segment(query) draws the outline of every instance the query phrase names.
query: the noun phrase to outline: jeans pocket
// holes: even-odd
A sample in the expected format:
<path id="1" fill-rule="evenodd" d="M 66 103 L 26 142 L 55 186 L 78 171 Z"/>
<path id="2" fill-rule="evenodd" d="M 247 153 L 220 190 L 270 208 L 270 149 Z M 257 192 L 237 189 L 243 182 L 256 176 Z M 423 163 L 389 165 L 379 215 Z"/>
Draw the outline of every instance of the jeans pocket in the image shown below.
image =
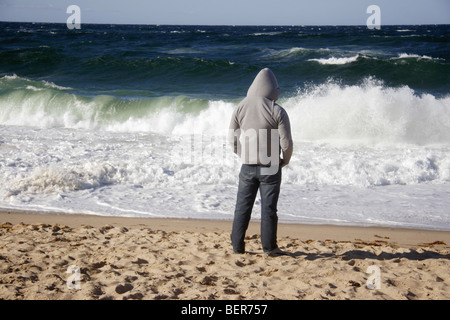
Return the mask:
<path id="1" fill-rule="evenodd" d="M 239 174 L 240 179 L 248 181 L 254 179 L 255 177 L 254 168 L 251 166 L 243 164 L 241 168 L 240 175 Z"/>

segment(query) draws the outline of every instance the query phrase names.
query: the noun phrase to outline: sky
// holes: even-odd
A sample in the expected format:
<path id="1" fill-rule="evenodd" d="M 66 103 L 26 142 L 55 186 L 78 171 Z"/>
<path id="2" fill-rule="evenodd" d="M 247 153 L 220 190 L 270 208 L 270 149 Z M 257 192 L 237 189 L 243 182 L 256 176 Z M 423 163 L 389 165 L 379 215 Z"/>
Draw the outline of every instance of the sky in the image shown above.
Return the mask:
<path id="1" fill-rule="evenodd" d="M 65 23 L 71 14 L 66 12 L 69 5 L 77 5 L 81 12 L 81 23 L 136 24 L 218 25 L 365 25 L 367 20 L 372 15 L 366 11 L 370 5 L 377 5 L 380 9 L 381 25 L 444 24 L 450 24 L 450 0 L 119 0 L 0 0 L 0 21 L 41 22 L 54 22 Z"/>

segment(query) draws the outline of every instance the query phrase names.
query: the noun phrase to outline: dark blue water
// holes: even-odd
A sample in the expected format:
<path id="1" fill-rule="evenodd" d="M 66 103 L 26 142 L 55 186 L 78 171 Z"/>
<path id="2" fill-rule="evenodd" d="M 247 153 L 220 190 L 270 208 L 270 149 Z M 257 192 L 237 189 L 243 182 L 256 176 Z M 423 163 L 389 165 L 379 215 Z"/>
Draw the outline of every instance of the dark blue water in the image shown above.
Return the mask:
<path id="1" fill-rule="evenodd" d="M 402 26 L 385 26 L 380 30 L 370 30 L 363 26 L 270 27 L 196 26 L 108 25 L 82 25 L 82 30 L 68 30 L 65 24 L 13 23 L 0 23 L 0 76 L 13 75 L 31 80 L 52 82 L 60 86 L 73 88 L 78 94 L 90 96 L 101 94 L 128 97 L 154 97 L 166 95 L 176 96 L 180 94 L 199 97 L 240 98 L 247 90 L 249 84 L 260 68 L 271 67 L 279 79 L 280 85 L 286 95 L 295 95 L 299 88 L 323 83 L 332 79 L 345 85 L 357 85 L 369 77 L 381 81 L 387 87 L 407 86 L 419 93 L 427 92 L 438 96 L 447 95 L 450 91 L 450 25 Z"/>

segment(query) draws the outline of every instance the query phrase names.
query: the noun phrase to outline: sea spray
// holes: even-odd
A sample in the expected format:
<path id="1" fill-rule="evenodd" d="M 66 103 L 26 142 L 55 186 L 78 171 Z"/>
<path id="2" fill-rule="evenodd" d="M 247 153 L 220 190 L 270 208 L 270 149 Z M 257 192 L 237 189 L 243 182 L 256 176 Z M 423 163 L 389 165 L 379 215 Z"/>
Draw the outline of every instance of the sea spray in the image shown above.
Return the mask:
<path id="1" fill-rule="evenodd" d="M 294 138 L 298 140 L 364 144 L 363 145 L 415 144 L 419 145 L 448 144 L 450 140 L 450 97 L 437 98 L 430 94 L 417 94 L 411 89 L 406 86 L 395 88 L 385 87 L 382 82 L 369 78 L 363 81 L 360 86 L 351 86 L 341 85 L 333 81 L 299 90 L 297 95 L 284 101 L 284 105 L 290 113 L 292 120 Z"/>
<path id="2" fill-rule="evenodd" d="M 297 94 L 287 98 L 282 98 L 279 102 L 289 113 L 292 124 L 294 141 L 316 141 L 371 145 L 411 144 L 418 145 L 448 144 L 450 140 L 450 96 L 438 98 L 430 94 L 419 94 L 407 86 L 396 88 L 387 87 L 381 81 L 370 78 L 366 78 L 358 85 L 344 85 L 332 80 L 322 84 L 305 87 L 298 90 Z M 55 127 L 104 130 L 115 132 L 145 132 L 169 135 L 183 135 L 200 134 L 216 136 L 226 135 L 232 111 L 240 100 L 225 101 L 183 96 L 128 99 L 106 95 L 88 97 L 67 92 L 67 88 L 62 88 L 46 83 L 34 83 L 39 90 L 29 88 L 29 83 L 25 81 L 22 87 L 18 86 L 13 89 L 7 88 L 9 79 L 5 77 L 0 80 L 3 93 L 0 99 L 0 124 L 48 128 Z"/>

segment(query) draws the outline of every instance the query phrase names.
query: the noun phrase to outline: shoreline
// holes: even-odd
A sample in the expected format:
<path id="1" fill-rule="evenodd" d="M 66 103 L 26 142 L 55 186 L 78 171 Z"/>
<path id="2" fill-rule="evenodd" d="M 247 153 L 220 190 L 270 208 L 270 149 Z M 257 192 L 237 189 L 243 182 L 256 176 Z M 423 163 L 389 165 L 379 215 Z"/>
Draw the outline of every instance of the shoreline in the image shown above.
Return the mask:
<path id="1" fill-rule="evenodd" d="M 19 211 L 0 211 L 0 223 L 8 222 L 14 224 L 40 224 L 38 223 L 65 225 L 73 228 L 77 228 L 82 226 L 103 227 L 107 225 L 133 227 L 139 226 L 169 232 L 187 231 L 192 232 L 231 232 L 232 221 L 225 220 L 193 219 L 141 217 L 121 217 L 84 214 L 46 213 L 34 213 Z M 289 237 L 304 240 L 312 240 L 323 241 L 327 240 L 344 241 L 352 241 L 356 240 L 371 241 L 389 240 L 392 244 L 409 247 L 419 246 L 426 243 L 443 242 L 450 246 L 450 231 L 374 226 L 354 226 L 323 224 L 283 223 L 278 223 L 278 238 Z M 246 235 L 260 234 L 260 221 L 250 221 Z"/>

